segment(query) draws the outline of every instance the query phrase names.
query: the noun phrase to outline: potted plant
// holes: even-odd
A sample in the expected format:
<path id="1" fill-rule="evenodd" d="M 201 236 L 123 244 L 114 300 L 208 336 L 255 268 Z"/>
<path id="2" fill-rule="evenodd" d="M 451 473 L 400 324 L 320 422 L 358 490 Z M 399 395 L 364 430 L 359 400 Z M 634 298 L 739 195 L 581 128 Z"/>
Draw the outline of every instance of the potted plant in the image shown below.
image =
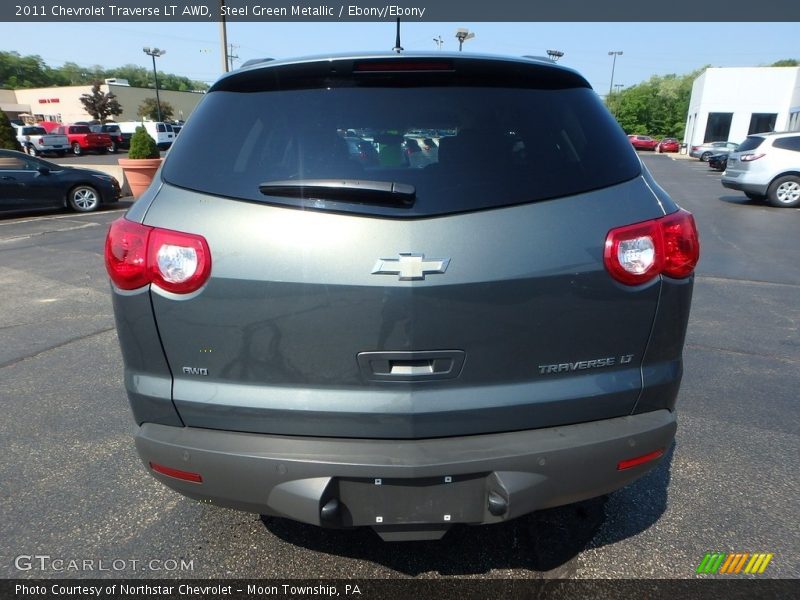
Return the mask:
<path id="1" fill-rule="evenodd" d="M 162 162 L 159 150 L 155 141 L 147 132 L 144 127 L 139 126 L 131 138 L 129 151 L 126 159 L 120 158 L 118 161 L 124 172 L 134 198 L 138 198 L 149 186 Z"/>

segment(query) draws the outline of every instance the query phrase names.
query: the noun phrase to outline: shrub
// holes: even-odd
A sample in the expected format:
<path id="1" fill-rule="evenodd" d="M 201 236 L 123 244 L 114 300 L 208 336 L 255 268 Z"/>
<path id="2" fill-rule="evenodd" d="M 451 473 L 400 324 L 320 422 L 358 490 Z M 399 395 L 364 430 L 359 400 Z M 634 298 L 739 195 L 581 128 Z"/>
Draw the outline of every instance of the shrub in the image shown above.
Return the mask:
<path id="1" fill-rule="evenodd" d="M 160 157 L 160 153 L 155 141 L 147 132 L 143 126 L 139 126 L 131 138 L 130 143 L 130 148 L 128 154 L 128 159 L 151 159 Z"/>
<path id="2" fill-rule="evenodd" d="M 0 110 L 0 148 L 5 149 L 21 151 L 22 149 L 16 137 L 16 130 L 9 120 L 4 112 Z"/>

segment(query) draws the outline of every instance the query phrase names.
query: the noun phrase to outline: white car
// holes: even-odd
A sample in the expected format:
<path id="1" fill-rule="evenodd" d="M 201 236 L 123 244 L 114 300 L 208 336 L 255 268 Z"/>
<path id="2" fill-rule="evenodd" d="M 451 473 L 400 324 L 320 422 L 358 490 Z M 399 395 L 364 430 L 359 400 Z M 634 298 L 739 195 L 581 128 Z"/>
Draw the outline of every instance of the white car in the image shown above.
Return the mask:
<path id="1" fill-rule="evenodd" d="M 171 125 L 167 123 L 150 121 L 129 121 L 117 123 L 124 139 L 129 141 L 138 126 L 144 126 L 148 134 L 155 140 L 157 145 L 160 150 L 165 150 L 169 148 L 174 140 L 175 135 Z"/>
<path id="2" fill-rule="evenodd" d="M 759 200 L 767 199 L 774 207 L 800 207 L 800 131 L 791 132 L 763 133 L 748 136 L 736 152 L 729 154 L 727 168 L 722 177 L 721 182 L 724 187 L 744 192 L 749 198 Z"/>

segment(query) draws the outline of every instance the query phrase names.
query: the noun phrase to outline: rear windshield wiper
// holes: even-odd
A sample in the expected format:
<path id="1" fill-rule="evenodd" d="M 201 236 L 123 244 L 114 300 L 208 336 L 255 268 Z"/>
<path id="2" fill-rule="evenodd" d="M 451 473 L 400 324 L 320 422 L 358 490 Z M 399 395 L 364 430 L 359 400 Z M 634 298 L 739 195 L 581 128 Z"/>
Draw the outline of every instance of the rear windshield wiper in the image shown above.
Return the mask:
<path id="1" fill-rule="evenodd" d="M 285 180 L 264 182 L 259 185 L 260 192 L 265 195 L 298 198 L 305 198 L 373 204 L 389 205 L 401 207 L 409 207 L 413 205 L 416 195 L 415 185 L 381 181 L 337 179 L 307 179 L 305 180 Z"/>

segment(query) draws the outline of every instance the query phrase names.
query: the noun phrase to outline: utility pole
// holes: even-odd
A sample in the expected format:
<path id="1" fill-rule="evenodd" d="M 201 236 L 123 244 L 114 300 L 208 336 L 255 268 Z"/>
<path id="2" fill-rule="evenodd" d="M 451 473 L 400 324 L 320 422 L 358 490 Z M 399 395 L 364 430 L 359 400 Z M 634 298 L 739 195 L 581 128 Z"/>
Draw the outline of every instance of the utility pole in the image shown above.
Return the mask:
<path id="1" fill-rule="evenodd" d="M 227 38 L 226 19 L 225 14 L 226 0 L 220 0 L 220 11 L 221 17 L 219 26 L 220 28 L 220 43 L 222 64 L 223 72 L 228 72 L 227 45 L 228 47 Z"/>
<path id="2" fill-rule="evenodd" d="M 444 41 L 441 36 L 442 35 L 437 36 L 439 37 L 433 38 L 433 40 L 437 46 L 437 49 L 440 50 L 442 49 L 442 44 L 443 46 Z"/>
<path id="3" fill-rule="evenodd" d="M 234 66 L 233 64 L 234 60 L 239 58 L 239 56 L 233 54 L 235 48 L 240 47 L 231 43 L 228 45 L 229 51 L 227 57 L 229 61 L 229 70 L 233 70 Z"/>

